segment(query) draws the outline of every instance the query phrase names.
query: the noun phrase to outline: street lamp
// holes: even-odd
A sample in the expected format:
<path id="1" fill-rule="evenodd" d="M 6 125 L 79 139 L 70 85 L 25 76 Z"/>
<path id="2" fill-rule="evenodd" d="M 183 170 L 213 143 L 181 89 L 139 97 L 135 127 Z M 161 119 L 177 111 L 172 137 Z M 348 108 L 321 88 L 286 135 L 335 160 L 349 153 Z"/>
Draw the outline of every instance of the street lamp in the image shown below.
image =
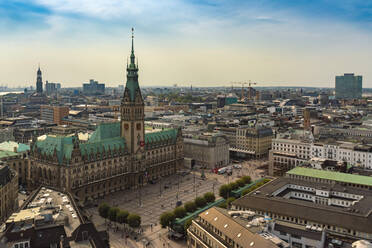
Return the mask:
<path id="1" fill-rule="evenodd" d="M 163 196 L 162 195 L 162 187 L 160 186 L 162 186 L 161 182 L 162 178 L 163 177 L 159 176 L 159 197 Z"/>

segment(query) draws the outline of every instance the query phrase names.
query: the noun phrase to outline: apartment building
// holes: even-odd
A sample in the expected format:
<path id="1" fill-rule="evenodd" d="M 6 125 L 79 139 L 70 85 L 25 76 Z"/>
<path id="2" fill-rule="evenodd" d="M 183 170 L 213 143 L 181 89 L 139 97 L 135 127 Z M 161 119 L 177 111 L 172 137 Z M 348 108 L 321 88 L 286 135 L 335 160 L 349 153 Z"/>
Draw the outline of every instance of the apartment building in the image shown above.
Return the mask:
<path id="1" fill-rule="evenodd" d="M 287 171 L 313 158 L 321 158 L 345 162 L 353 166 L 366 169 L 372 169 L 372 145 L 367 145 L 357 144 L 349 142 L 331 142 L 325 143 L 302 140 L 282 139 L 274 139 L 272 142 L 272 149 L 269 154 L 269 175 L 282 175 Z"/>

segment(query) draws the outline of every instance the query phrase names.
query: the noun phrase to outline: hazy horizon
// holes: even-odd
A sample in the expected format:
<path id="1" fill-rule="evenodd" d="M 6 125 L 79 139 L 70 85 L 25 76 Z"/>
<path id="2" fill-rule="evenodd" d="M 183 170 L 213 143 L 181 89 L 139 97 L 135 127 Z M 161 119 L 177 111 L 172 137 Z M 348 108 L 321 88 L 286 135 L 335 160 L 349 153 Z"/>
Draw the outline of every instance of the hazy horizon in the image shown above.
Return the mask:
<path id="1" fill-rule="evenodd" d="M 174 84 L 181 86 L 231 86 L 230 82 L 252 81 L 259 82 L 258 86 L 334 87 L 335 76 L 350 73 L 363 76 L 363 88 L 372 88 L 372 59 L 372 7 L 364 1 L 304 1 L 284 1 L 222 0 L 210 1 L 162 0 L 158 1 L 142 0 L 135 1 L 99 0 L 94 1 L 84 0 L 13 0 L 4 2 L 0 0 L 0 29 L 3 35 L 0 41 L 0 67 L 0 84 L 10 87 L 35 85 L 36 72 L 39 62 L 43 73 L 43 81 L 58 82 L 64 87 L 81 87 L 82 83 L 94 79 L 105 84 L 109 87 L 116 87 L 125 82 L 125 69 L 130 50 L 130 28 L 135 27 L 135 54 L 139 61 L 139 80 L 142 87 L 158 85 L 170 86 Z"/>

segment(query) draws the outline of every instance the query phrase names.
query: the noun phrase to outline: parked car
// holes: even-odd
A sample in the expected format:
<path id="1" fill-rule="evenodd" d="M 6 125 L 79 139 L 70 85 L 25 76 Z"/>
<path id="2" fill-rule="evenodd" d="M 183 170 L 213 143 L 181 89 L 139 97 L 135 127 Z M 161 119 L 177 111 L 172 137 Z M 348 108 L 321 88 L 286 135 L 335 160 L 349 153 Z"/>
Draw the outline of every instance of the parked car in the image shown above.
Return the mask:
<path id="1" fill-rule="evenodd" d="M 240 169 L 243 167 L 239 164 L 234 164 L 233 167 L 235 169 Z"/>
<path id="2" fill-rule="evenodd" d="M 226 173 L 227 169 L 228 168 L 224 167 L 219 169 L 218 170 L 218 174 L 222 174 Z"/>

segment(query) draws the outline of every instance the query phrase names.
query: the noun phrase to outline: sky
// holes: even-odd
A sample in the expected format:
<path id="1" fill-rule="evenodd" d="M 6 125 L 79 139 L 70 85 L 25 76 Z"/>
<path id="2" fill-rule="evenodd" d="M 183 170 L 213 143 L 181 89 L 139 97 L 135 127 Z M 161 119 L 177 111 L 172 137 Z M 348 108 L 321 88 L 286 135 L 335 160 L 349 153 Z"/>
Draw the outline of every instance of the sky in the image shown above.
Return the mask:
<path id="1" fill-rule="evenodd" d="M 231 86 L 231 82 L 257 82 L 257 86 L 307 86 L 334 87 L 335 76 L 345 73 L 354 73 L 363 76 L 363 87 L 372 87 L 372 0 L 174 0 L 0 0 L 0 85 L 8 85 L 8 87 L 34 85 L 36 81 L 36 73 L 39 62 L 43 73 L 43 80 L 62 83 L 62 87 L 81 87 L 82 83 L 94 79 L 114 87 L 125 83 L 126 65 L 130 50 L 131 27 L 135 28 L 135 52 L 139 67 L 140 86 L 170 86 L 174 84 L 181 86 Z"/>

